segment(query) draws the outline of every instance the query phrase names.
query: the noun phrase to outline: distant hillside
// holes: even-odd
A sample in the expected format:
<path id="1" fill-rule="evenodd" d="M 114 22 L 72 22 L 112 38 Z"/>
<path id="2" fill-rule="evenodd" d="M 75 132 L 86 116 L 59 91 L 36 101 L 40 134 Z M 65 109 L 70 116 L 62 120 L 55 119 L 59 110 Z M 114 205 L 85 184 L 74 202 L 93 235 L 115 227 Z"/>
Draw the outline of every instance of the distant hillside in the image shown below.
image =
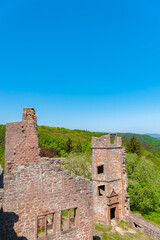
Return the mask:
<path id="1" fill-rule="evenodd" d="M 131 136 L 135 136 L 141 143 L 141 148 L 145 149 L 145 150 L 149 151 L 158 157 L 160 157 L 160 138 L 156 138 L 146 135 L 131 133 L 119 133 L 118 135 L 122 137 L 122 141 L 124 146 L 126 142 Z"/>
<path id="2" fill-rule="evenodd" d="M 39 147 L 54 148 L 56 149 L 60 152 L 61 156 L 66 156 L 67 152 L 66 148 L 67 140 L 70 138 L 72 142 L 72 151 L 79 152 L 87 152 L 91 153 L 91 138 L 95 136 L 96 137 L 100 137 L 103 135 L 108 134 L 104 132 L 93 132 L 85 130 L 77 130 L 79 129 L 72 130 L 64 128 L 54 127 L 42 126 L 38 126 L 39 143 Z M 155 162 L 159 163 L 160 153 L 160 139 L 156 138 L 146 135 L 130 133 L 118 133 L 118 135 L 122 137 L 122 141 L 124 146 L 129 138 L 132 136 L 134 136 L 141 141 L 141 147 L 148 152 L 148 156 L 154 158 L 154 162 Z M 4 168 L 4 158 L 5 136 L 5 125 L 0 125 L 0 162 L 3 166 Z M 147 154 L 146 151 L 145 154 Z"/>
<path id="3" fill-rule="evenodd" d="M 109 133 L 103 132 L 93 132 L 85 130 L 77 130 L 79 129 L 72 130 L 64 128 L 54 127 L 42 126 L 38 126 L 38 131 L 39 135 L 43 134 L 44 135 L 50 136 L 55 138 L 56 137 L 63 137 L 64 139 L 71 138 L 74 144 L 75 144 L 78 142 L 84 143 L 85 141 L 90 140 L 93 136 L 98 137 Z M 129 139 L 132 136 L 134 136 L 142 142 L 149 144 L 150 144 L 154 147 L 157 147 L 159 150 L 160 152 L 160 139 L 156 139 L 153 137 L 146 135 L 131 133 L 118 133 L 118 135 L 122 137 L 124 141 Z"/>
<path id="4" fill-rule="evenodd" d="M 146 134 L 144 134 L 155 138 L 160 138 L 160 134 L 156 134 L 148 133 Z"/>

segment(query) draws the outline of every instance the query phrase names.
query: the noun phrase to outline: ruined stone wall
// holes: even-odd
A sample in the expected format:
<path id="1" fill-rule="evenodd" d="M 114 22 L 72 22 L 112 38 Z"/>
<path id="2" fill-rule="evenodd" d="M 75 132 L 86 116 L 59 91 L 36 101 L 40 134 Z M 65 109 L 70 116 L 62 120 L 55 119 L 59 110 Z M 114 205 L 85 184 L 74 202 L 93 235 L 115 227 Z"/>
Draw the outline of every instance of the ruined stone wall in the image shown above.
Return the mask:
<path id="1" fill-rule="evenodd" d="M 132 227 L 150 237 L 153 239 L 158 240 L 160 239 L 160 229 L 157 224 L 151 222 L 144 219 L 143 218 L 140 214 L 136 213 L 137 214 L 131 213 L 127 216 L 127 219 L 126 219 L 129 224 L 130 227 Z"/>
<path id="2" fill-rule="evenodd" d="M 110 223 L 111 217 L 111 209 L 115 209 L 115 219 L 118 223 L 120 219 L 124 219 L 125 221 L 125 217 L 129 212 L 129 204 L 127 192 L 128 183 L 125 168 L 125 159 L 124 161 L 125 153 L 125 149 L 121 147 L 121 138 L 115 134 L 115 139 L 113 143 L 110 142 L 110 134 L 99 138 L 92 138 L 92 164 L 93 196 L 93 213 L 94 221 L 98 221 L 104 223 Z M 99 187 L 104 186 L 104 191 L 102 195 L 99 194 Z M 98 173 L 98 167 L 103 166 L 103 173 Z"/>
<path id="3" fill-rule="evenodd" d="M 46 162 L 42 164 L 29 163 L 22 166 L 18 165 L 10 175 L 8 174 L 5 180 L 5 191 L 3 203 L 3 209 L 4 213 L 10 212 L 16 214 L 18 219 L 14 226 L 14 229 L 18 236 L 23 236 L 30 240 L 36 239 L 37 233 L 37 216 L 49 213 L 55 213 L 56 215 L 55 219 L 56 225 L 55 233 L 47 238 L 48 239 L 66 240 L 77 239 L 92 239 L 92 194 L 90 181 L 79 177 L 79 178 L 74 179 L 67 174 L 59 167 Z M 78 208 L 78 223 L 76 227 L 65 232 L 61 231 L 61 210 L 68 209 L 71 208 Z M 13 233 L 13 222 L 9 219 L 4 232 L 4 236 L 11 236 Z M 8 228 L 10 230 L 7 234 Z"/>
<path id="4" fill-rule="evenodd" d="M 36 120 L 35 112 L 33 108 L 24 108 L 23 114 L 23 118 L 21 122 L 7 123 L 6 125 L 5 154 L 5 170 L 6 174 L 10 172 L 15 168 L 16 164 L 23 164 L 27 162 L 38 162 L 40 161 L 38 144 L 38 138 Z"/>
<path id="5" fill-rule="evenodd" d="M 25 107 L 23 114 L 23 118 L 22 122 L 7 124 L 6 131 L 6 173 L 4 179 L 4 185 L 3 208 L 0 213 L 0 240 L 33 240 L 37 239 L 42 240 L 49 240 L 53 239 L 60 240 L 92 240 L 92 188 L 91 183 L 89 180 L 78 177 L 75 179 L 70 176 L 60 167 L 54 164 L 62 163 L 60 159 L 54 161 L 39 157 L 38 139 L 36 121 L 34 109 L 26 109 Z M 45 216 L 45 220 L 49 214 L 53 214 L 54 218 L 54 224 L 50 233 L 46 235 L 47 234 L 42 231 L 38 237 L 37 232 L 39 231 L 38 216 Z M 75 208 L 74 216 L 74 220 L 72 215 L 72 225 L 74 221 L 74 227 L 71 227 L 71 221 L 69 218 L 69 224 L 67 229 L 63 230 L 62 216 L 61 211 L 63 210 Z"/>

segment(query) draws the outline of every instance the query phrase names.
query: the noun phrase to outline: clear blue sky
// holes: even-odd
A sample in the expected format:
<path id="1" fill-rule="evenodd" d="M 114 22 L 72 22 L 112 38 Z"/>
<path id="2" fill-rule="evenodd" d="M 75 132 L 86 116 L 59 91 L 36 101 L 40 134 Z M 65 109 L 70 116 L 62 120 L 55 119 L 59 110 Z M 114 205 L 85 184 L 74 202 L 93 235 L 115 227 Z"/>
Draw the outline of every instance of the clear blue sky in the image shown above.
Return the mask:
<path id="1" fill-rule="evenodd" d="M 29 0 L 25 1 L 19 0 L 0 0 L 0 123 L 12 122 L 21 120 L 22 111 L 23 107 L 35 107 L 39 125 L 44 125 L 93 130 L 115 132 L 160 133 L 160 7 L 160 0 L 115 0 L 111 1 L 105 0 L 98 1 L 92 0 L 71 1 L 57 0 Z"/>

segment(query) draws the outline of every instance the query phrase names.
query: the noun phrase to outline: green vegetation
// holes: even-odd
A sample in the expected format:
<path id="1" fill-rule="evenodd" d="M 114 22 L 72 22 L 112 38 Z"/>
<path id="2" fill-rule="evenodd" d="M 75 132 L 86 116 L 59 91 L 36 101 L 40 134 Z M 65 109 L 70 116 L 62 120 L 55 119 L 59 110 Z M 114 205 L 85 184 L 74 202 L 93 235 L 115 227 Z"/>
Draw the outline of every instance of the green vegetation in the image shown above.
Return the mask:
<path id="1" fill-rule="evenodd" d="M 135 136 L 134 137 L 141 142 L 141 148 L 148 151 L 152 153 L 156 156 L 160 158 L 160 138 L 156 138 L 145 135 L 140 134 L 128 133 L 119 133 L 118 135 L 122 137 L 122 142 L 125 147 L 127 142 L 131 137 Z"/>
<path id="2" fill-rule="evenodd" d="M 72 151 L 75 152 L 84 152 L 91 153 L 91 140 L 92 136 L 99 137 L 105 134 L 103 133 L 99 133 L 82 130 L 73 130 L 62 128 L 56 127 L 58 128 L 52 127 L 42 126 L 38 126 L 39 143 L 39 147 L 54 148 L 60 152 L 62 157 L 66 157 L 65 156 Z"/>
<path id="3" fill-rule="evenodd" d="M 137 138 L 133 136 L 126 142 L 126 147 L 125 145 L 126 149 L 126 152 L 132 153 L 136 153 L 139 157 L 141 153 L 141 144 L 139 140 L 137 140 Z"/>
<path id="4" fill-rule="evenodd" d="M 111 226 L 105 227 L 100 224 L 95 224 L 94 227 L 93 233 L 94 235 L 93 240 L 101 239 L 102 240 L 150 240 L 152 239 L 148 237 L 137 231 L 133 231 L 133 230 L 129 228 L 128 224 L 122 221 L 121 221 L 116 228 Z M 118 230 L 117 228 L 118 226 Z"/>
<path id="5" fill-rule="evenodd" d="M 68 170 L 69 174 L 76 176 L 82 176 L 91 180 L 91 155 L 86 153 L 75 153 L 71 152 L 64 160 L 64 165 L 63 165 L 65 170 Z"/>
<path id="6" fill-rule="evenodd" d="M 157 223 L 158 225 L 160 222 L 157 216 L 160 216 L 160 173 L 157 171 L 156 166 L 153 162 L 145 157 L 146 156 L 139 157 L 135 154 L 126 154 L 126 164 L 127 174 L 129 179 L 129 183 L 128 192 L 130 197 L 130 201 L 131 209 L 132 210 L 136 212 L 138 211 L 148 219 Z"/>

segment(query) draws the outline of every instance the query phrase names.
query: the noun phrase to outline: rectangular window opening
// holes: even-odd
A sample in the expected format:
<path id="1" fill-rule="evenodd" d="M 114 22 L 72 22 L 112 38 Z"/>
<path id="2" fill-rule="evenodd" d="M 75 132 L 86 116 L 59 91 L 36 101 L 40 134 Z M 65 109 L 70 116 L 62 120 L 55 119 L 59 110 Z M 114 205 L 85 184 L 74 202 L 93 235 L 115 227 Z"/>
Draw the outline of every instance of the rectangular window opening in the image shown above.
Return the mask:
<path id="1" fill-rule="evenodd" d="M 49 235 L 54 233 L 55 223 L 55 214 L 53 213 L 49 214 L 48 214 L 40 216 L 37 217 L 37 237 L 41 237 Z"/>
<path id="2" fill-rule="evenodd" d="M 102 166 L 98 166 L 97 169 L 97 173 L 100 174 L 104 173 L 104 165 L 100 165 Z"/>
<path id="3" fill-rule="evenodd" d="M 46 216 L 47 220 L 47 234 L 49 234 L 53 232 L 54 224 L 54 214 L 49 214 Z"/>
<path id="4" fill-rule="evenodd" d="M 38 216 L 38 222 L 37 220 L 38 230 L 38 236 L 46 236 L 45 229 L 45 216 Z"/>
<path id="5" fill-rule="evenodd" d="M 110 144 L 114 144 L 115 142 L 115 138 L 116 134 L 110 134 Z"/>
<path id="6" fill-rule="evenodd" d="M 66 230 L 71 229 L 76 226 L 77 218 L 77 208 L 73 208 L 71 209 L 63 210 L 61 213 L 61 229 L 62 231 Z"/>
<path id="7" fill-rule="evenodd" d="M 98 195 L 101 196 L 105 196 L 105 185 L 100 185 L 102 186 L 98 186 Z"/>

